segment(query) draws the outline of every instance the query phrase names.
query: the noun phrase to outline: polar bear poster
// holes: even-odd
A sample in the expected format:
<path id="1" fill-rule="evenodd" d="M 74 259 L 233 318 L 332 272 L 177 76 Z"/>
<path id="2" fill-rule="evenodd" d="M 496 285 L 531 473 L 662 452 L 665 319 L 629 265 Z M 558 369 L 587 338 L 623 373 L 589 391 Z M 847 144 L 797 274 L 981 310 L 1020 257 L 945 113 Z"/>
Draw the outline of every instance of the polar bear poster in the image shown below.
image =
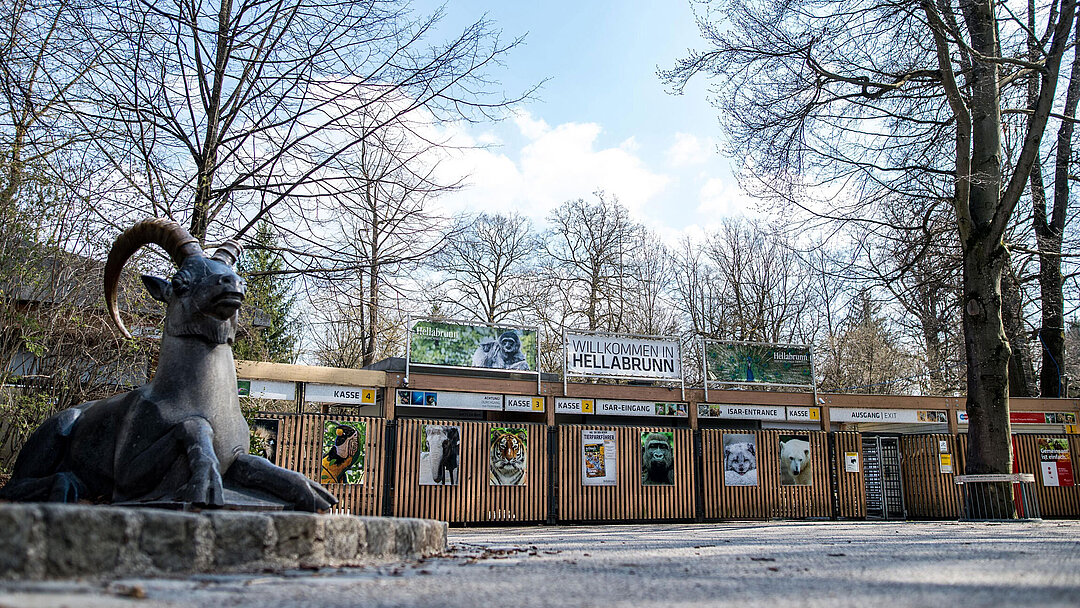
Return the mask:
<path id="1" fill-rule="evenodd" d="M 780 453 L 781 484 L 785 486 L 812 486 L 811 447 L 808 435 L 779 435 Z"/>

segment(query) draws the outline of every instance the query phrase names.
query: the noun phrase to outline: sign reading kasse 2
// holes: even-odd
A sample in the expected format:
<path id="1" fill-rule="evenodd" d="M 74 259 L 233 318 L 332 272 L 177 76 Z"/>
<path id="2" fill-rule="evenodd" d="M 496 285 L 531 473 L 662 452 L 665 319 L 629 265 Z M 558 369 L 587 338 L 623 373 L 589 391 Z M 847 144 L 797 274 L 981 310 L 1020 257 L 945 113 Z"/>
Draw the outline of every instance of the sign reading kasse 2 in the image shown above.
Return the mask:
<path id="1" fill-rule="evenodd" d="M 569 375 L 603 377 L 621 377 L 647 379 L 678 380 L 682 379 L 680 346 L 678 341 L 624 336 L 580 334 L 566 334 L 566 370 Z"/>

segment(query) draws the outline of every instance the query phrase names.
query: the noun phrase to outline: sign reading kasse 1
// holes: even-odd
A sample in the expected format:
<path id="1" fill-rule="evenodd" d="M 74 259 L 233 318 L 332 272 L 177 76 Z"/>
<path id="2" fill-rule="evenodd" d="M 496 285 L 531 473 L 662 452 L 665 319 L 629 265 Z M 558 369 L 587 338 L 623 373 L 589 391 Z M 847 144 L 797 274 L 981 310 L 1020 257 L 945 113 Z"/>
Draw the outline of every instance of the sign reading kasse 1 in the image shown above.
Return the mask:
<path id="1" fill-rule="evenodd" d="M 678 341 L 610 335 L 566 334 L 566 370 L 569 375 L 601 377 L 618 377 L 667 380 L 678 380 L 682 379 L 680 346 Z"/>

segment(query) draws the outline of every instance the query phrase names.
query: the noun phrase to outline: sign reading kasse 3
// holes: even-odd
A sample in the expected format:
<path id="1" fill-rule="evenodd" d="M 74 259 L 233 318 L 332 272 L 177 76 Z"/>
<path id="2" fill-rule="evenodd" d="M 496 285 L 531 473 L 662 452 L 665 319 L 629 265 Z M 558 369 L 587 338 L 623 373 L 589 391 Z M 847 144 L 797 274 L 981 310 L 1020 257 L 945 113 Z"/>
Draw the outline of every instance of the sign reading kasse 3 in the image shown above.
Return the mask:
<path id="1" fill-rule="evenodd" d="M 601 377 L 621 377 L 647 379 L 678 380 L 682 378 L 680 347 L 679 341 L 627 336 L 582 334 L 567 334 L 566 335 L 566 370 L 569 375 Z"/>

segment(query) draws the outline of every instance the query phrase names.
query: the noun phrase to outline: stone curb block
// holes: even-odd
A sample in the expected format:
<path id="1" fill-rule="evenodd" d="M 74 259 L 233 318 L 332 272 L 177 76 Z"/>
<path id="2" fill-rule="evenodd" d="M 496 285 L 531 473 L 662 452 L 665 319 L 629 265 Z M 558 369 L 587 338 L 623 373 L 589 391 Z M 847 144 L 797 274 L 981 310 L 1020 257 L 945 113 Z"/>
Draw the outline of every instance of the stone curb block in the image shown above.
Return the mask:
<path id="1" fill-rule="evenodd" d="M 444 551 L 447 541 L 447 523 L 429 520 L 276 512 L 209 511 L 198 513 L 102 506 L 43 504 L 0 504 L 0 579 L 42 579 L 90 576 L 135 576 L 255 571 L 359 565 L 387 560 L 415 558 Z"/>

